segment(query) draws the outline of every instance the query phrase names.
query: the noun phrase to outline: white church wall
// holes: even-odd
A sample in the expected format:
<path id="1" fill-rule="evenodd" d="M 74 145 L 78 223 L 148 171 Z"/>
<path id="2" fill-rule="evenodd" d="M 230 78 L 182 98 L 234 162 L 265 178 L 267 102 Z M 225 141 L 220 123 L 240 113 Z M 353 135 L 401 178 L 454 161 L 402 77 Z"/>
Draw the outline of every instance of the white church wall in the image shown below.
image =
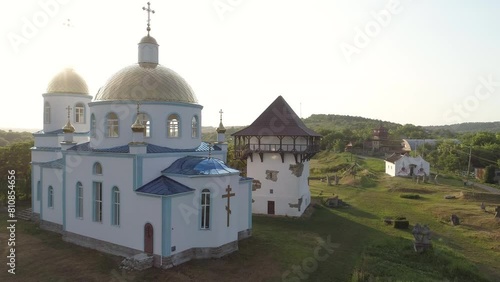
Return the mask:
<path id="1" fill-rule="evenodd" d="M 63 208 L 62 187 L 62 169 L 42 168 L 42 193 L 41 195 L 43 220 L 62 225 L 63 223 Z M 49 207 L 49 187 L 53 187 L 53 192 L 52 207 Z"/>
<path id="2" fill-rule="evenodd" d="M 238 181 L 237 191 L 238 195 L 235 206 L 238 207 L 238 212 L 241 214 L 238 216 L 239 220 L 237 221 L 238 225 L 238 231 L 244 231 L 251 228 L 251 190 L 252 180 L 248 181 L 244 181 L 242 182 Z"/>
<path id="3" fill-rule="evenodd" d="M 35 213 L 40 213 L 41 203 L 42 192 L 42 188 L 41 175 L 40 176 L 41 169 L 39 165 L 32 165 L 32 211 Z M 38 188 L 39 186 L 40 184 L 40 188 Z"/>
<path id="4" fill-rule="evenodd" d="M 396 175 L 395 171 L 396 173 L 396 164 L 395 164 L 391 162 L 385 161 L 386 170 L 385 168 L 386 175 L 387 174 L 391 176 L 395 176 Z"/>
<path id="5" fill-rule="evenodd" d="M 161 171 L 167 168 L 176 160 L 180 158 L 180 154 L 170 154 L 166 155 L 158 156 L 152 155 L 145 157 L 139 157 L 142 158 L 142 183 L 139 183 L 139 185 L 143 185 L 151 181 L 161 175 Z"/>
<path id="6" fill-rule="evenodd" d="M 60 143 L 63 139 L 57 135 L 53 134 L 49 135 L 48 134 L 46 135 L 36 135 L 34 139 L 34 146 L 37 147 L 60 147 Z"/>
<path id="7" fill-rule="evenodd" d="M 154 233 L 154 250 L 155 254 L 161 254 L 161 215 L 161 198 L 138 196 L 133 190 L 133 173 L 123 173 L 133 171 L 133 158 L 117 158 L 97 156 L 84 156 L 78 168 L 67 174 L 66 182 L 67 186 L 66 196 L 67 202 L 66 230 L 72 232 L 100 240 L 125 246 L 133 249 L 144 250 L 144 226 L 148 221 L 153 225 Z M 102 222 L 95 222 L 93 216 L 93 189 L 95 181 L 102 182 Z M 120 226 L 112 225 L 112 187 L 118 187 L 120 192 Z M 76 217 L 76 182 L 81 182 L 84 188 L 84 215 L 82 219 Z M 102 164 L 103 175 L 94 175 L 92 172 L 93 164 L 97 161 Z M 150 216 L 155 214 L 159 216 Z"/>
<path id="8" fill-rule="evenodd" d="M 67 123 L 68 117 L 68 113 L 66 108 L 69 106 L 71 107 L 71 115 L 70 120 L 75 128 L 76 132 L 87 132 L 89 129 L 90 116 L 88 104 L 91 100 L 92 96 L 88 95 L 74 94 L 43 94 L 44 100 L 44 105 L 47 101 L 50 105 L 50 123 L 47 124 L 43 123 L 43 128 L 44 132 L 49 132 L 61 129 Z M 77 103 L 82 103 L 85 107 L 85 111 L 84 118 L 85 122 L 81 123 L 75 123 L 75 117 L 74 108 Z"/>
<path id="9" fill-rule="evenodd" d="M 199 229 L 199 205 L 198 201 L 200 198 L 195 193 L 192 193 L 181 196 L 172 197 L 171 214 L 171 239 L 171 246 L 176 248 L 171 254 L 175 254 L 192 248 L 194 242 L 198 242 L 200 234 L 198 233 Z"/>
<path id="10" fill-rule="evenodd" d="M 201 142 L 201 133 L 195 138 L 192 137 L 191 125 L 192 118 L 196 115 L 199 120 L 199 127 L 201 131 L 201 106 L 177 103 L 157 103 L 152 102 L 140 104 L 140 112 L 148 115 L 150 119 L 150 137 L 145 137 L 144 142 L 160 146 L 181 149 L 190 149 L 198 147 Z M 96 137 L 91 139 L 91 143 L 94 148 L 109 148 L 127 144 L 132 141 L 132 132 L 130 128 L 136 119 L 136 106 L 133 102 L 121 104 L 105 102 L 93 102 L 90 105 L 96 119 Z M 112 112 L 116 113 L 119 118 L 119 137 L 106 137 L 107 130 L 106 125 L 106 116 Z M 180 124 L 179 131 L 179 137 L 167 137 L 167 120 L 170 114 L 178 115 Z"/>
<path id="11" fill-rule="evenodd" d="M 174 214 L 175 218 L 174 222 L 177 224 L 187 224 L 196 226 L 194 229 L 192 247 L 215 247 L 238 240 L 237 235 L 239 228 L 239 221 L 244 220 L 248 212 L 248 204 L 242 207 L 240 198 L 247 197 L 248 192 L 239 190 L 239 175 L 230 175 L 232 176 L 198 177 L 184 177 L 168 176 L 173 179 L 188 186 L 196 190 L 187 207 L 177 202 L 173 205 L 173 209 L 178 209 L 181 207 L 186 211 L 190 211 L 189 216 L 184 213 L 184 217 L 181 213 Z M 211 191 L 210 222 L 210 228 L 207 230 L 201 229 L 201 191 L 206 188 Z M 226 208 L 227 202 L 227 198 L 222 198 L 223 194 L 228 193 L 224 190 L 230 185 L 235 196 L 230 198 L 231 211 L 230 218 L 230 226 L 227 228 L 227 213 Z M 178 233 L 180 240 L 187 235 L 182 233 Z"/>
<path id="12" fill-rule="evenodd" d="M 62 158 L 62 154 L 61 151 L 46 151 L 36 150 L 32 150 L 32 162 L 39 163 L 47 162 L 55 160 Z"/>

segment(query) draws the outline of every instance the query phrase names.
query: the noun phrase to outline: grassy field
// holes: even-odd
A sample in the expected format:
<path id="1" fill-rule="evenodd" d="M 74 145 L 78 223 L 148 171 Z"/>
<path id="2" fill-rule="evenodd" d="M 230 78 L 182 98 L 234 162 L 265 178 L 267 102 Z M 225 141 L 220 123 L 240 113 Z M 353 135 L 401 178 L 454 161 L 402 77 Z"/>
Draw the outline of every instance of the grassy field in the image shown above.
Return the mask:
<path id="1" fill-rule="evenodd" d="M 417 184 L 410 179 L 394 178 L 383 175 L 383 161 L 375 159 L 355 159 L 359 165 L 355 177 L 346 173 L 338 186 L 329 186 L 319 180 L 310 180 L 311 192 L 317 203 L 310 218 L 298 218 L 253 216 L 254 236 L 240 243 L 240 251 L 220 259 L 192 261 L 169 270 L 152 269 L 141 272 L 121 272 L 118 268 L 121 259 L 63 242 L 59 235 L 41 230 L 31 222 L 20 222 L 18 231 L 18 268 L 15 278 L 19 281 L 199 281 L 500 281 L 500 224 L 494 220 L 492 213 L 482 212 L 479 207 L 483 200 L 491 212 L 494 205 L 500 205 L 500 198 L 463 187 L 459 180 L 444 178 L 440 180 L 440 184 Z M 418 254 L 413 251 L 411 229 L 415 223 L 428 224 L 433 232 L 433 250 L 424 254 Z M 317 160 L 312 164 L 318 175 L 347 161 L 344 155 L 332 156 L 329 161 Z M 410 230 L 399 230 L 382 222 L 385 217 L 405 216 L 410 222 Z M 326 208 L 321 202 L 335 193 L 349 206 L 334 209 Z M 461 225 L 453 227 L 448 220 L 453 213 L 460 217 Z M 0 281 L 9 281 L 13 278 L 3 270 L 0 274 Z M 400 198 L 405 194 L 419 194 L 419 199 Z M 0 215 L 0 229 L 5 230 L 5 214 Z M 444 195 L 457 195 L 458 199 L 446 200 Z M 6 257 L 5 243 L 2 243 L 2 257 Z M 0 234 L 1 242 L 5 242 L 6 232 Z"/>

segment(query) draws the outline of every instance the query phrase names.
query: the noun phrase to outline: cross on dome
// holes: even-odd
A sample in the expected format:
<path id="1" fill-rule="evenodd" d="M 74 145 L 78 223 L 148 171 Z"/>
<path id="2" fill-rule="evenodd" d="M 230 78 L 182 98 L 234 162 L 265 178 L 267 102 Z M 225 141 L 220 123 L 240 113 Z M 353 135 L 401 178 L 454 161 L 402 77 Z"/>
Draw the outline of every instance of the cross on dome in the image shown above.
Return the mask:
<path id="1" fill-rule="evenodd" d="M 151 18 L 150 17 L 151 13 L 155 14 L 155 11 L 150 8 L 150 2 L 147 2 L 147 4 L 148 8 L 144 7 L 142 9 L 148 13 L 147 25 L 147 29 L 148 35 L 149 37 L 150 29 L 151 31 L 150 24 Z"/>

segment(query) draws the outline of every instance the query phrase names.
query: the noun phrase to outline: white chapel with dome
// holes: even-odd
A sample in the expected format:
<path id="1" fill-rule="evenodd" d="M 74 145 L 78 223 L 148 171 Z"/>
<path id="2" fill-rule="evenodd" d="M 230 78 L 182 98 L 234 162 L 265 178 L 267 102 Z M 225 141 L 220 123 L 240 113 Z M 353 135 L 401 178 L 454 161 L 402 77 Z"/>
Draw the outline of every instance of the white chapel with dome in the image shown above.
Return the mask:
<path id="1" fill-rule="evenodd" d="M 227 157 L 227 144 L 224 139 L 222 117 L 217 141 L 212 145 L 201 141 L 202 108 L 189 84 L 174 71 L 159 64 L 159 44 L 150 34 L 149 19 L 147 33 L 138 43 L 138 62 L 120 70 L 110 77 L 94 97 L 90 95 L 85 81 L 74 69 L 64 69 L 51 80 L 43 97 L 43 130 L 34 133 L 35 144 L 32 150 L 32 204 L 33 216 L 43 228 L 62 233 L 64 241 L 126 257 L 141 253 L 153 255 L 155 266 L 167 268 L 195 258 L 221 257 L 238 249 L 238 241 L 251 235 L 252 225 L 252 179 L 240 177 L 240 172 L 227 166 L 224 162 Z"/>

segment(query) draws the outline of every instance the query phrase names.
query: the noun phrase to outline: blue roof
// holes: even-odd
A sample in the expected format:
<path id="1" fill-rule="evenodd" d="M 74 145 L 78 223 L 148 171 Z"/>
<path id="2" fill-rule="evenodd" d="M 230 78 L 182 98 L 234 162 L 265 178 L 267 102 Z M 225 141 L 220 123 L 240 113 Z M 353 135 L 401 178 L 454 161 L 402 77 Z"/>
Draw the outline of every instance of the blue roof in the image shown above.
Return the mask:
<path id="1" fill-rule="evenodd" d="M 198 147 L 190 149 L 177 149 L 155 145 L 153 144 L 147 144 L 147 153 L 160 153 L 183 152 L 208 152 L 210 149 L 208 143 L 202 142 Z M 129 153 L 129 145 L 125 145 L 109 148 L 100 149 L 90 148 L 90 142 L 86 142 L 72 147 L 68 150 L 74 151 L 85 152 L 97 152 L 120 153 Z M 222 149 L 216 145 L 211 149 L 215 151 L 219 151 Z"/>
<path id="2" fill-rule="evenodd" d="M 211 158 L 192 156 L 188 156 L 179 159 L 174 162 L 171 166 L 161 172 L 168 174 L 191 175 L 217 175 L 239 173 L 239 171 L 230 167 L 226 166 L 222 160 L 215 158 Z"/>
<path id="3" fill-rule="evenodd" d="M 40 130 L 38 131 L 33 133 L 33 134 L 40 135 L 44 134 L 51 135 L 57 135 L 62 134 L 64 133 L 62 128 L 53 131 L 47 132 L 42 131 L 44 130 Z M 74 134 L 79 135 L 87 135 L 91 132 L 88 131 L 86 132 L 74 132 Z"/>
<path id="4" fill-rule="evenodd" d="M 41 165 L 39 166 L 46 168 L 50 168 L 63 169 L 64 165 L 62 157 L 61 159 L 58 159 L 51 161 L 39 164 Z"/>
<path id="5" fill-rule="evenodd" d="M 155 195 L 165 196 L 172 195 L 189 192 L 194 191 L 194 189 L 188 187 L 172 179 L 162 175 L 137 189 L 136 192 L 145 193 Z"/>

